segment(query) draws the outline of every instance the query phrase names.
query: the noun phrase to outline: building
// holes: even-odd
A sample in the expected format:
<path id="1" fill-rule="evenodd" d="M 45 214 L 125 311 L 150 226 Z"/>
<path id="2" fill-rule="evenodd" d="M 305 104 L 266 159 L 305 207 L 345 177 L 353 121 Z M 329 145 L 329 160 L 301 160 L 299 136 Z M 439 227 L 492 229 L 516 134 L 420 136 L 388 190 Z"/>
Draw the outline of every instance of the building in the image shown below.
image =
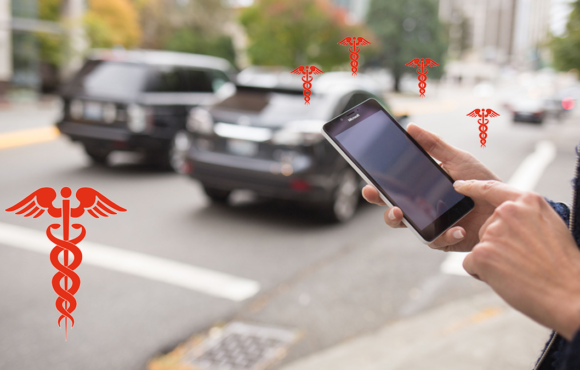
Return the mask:
<path id="1" fill-rule="evenodd" d="M 12 75 L 12 53 L 11 30 L 10 26 L 11 20 L 11 11 L 10 0 L 0 0 L 0 99 L 4 96 L 8 88 Z"/>
<path id="2" fill-rule="evenodd" d="M 0 0 L 0 98 L 6 94 L 9 86 L 16 86 L 39 91 L 43 78 L 36 35 L 40 33 L 65 35 L 68 41 L 69 53 L 66 63 L 61 69 L 62 76 L 66 77 L 81 66 L 83 53 L 86 48 L 86 42 L 81 22 L 84 11 L 85 4 L 84 0 L 65 0 L 60 8 L 62 18 L 67 24 L 66 29 L 57 22 L 42 20 L 38 19 L 38 0 Z"/>
<path id="3" fill-rule="evenodd" d="M 525 69 L 541 67 L 540 50 L 549 37 L 551 5 L 551 0 L 440 0 L 439 14 L 441 19 L 450 24 L 450 56 L 456 59 L 512 66 L 519 69 Z"/>
<path id="4" fill-rule="evenodd" d="M 342 8 L 346 11 L 349 16 L 349 20 L 353 23 L 364 23 L 370 2 L 370 0 L 331 0 L 334 5 L 338 7 Z"/>

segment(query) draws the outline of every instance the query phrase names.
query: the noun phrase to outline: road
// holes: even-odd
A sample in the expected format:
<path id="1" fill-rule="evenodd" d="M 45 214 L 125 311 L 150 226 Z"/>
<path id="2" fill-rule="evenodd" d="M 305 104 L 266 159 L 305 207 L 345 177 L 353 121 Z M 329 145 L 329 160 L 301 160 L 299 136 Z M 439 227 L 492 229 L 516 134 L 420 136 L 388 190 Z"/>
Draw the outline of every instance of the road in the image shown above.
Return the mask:
<path id="1" fill-rule="evenodd" d="M 129 273 L 127 265 L 116 268 L 84 261 L 76 271 L 83 281 L 76 296 L 78 307 L 74 314 L 76 325 L 68 331 L 68 342 L 56 323 L 58 317 L 51 280 L 55 272 L 47 254 L 23 248 L 18 241 L 9 242 L 0 233 L 0 369 L 144 369 L 151 358 L 174 348 L 178 343 L 217 324 L 234 319 L 300 330 L 304 337 L 292 347 L 284 363 L 400 319 L 458 299 L 490 290 L 483 284 L 468 277 L 441 273 L 446 254 L 426 248 L 409 231 L 386 228 L 380 207 L 361 205 L 354 220 L 344 225 L 321 224 L 313 214 L 281 204 L 254 200 L 246 193 L 237 193 L 232 206 L 213 205 L 204 195 L 198 183 L 184 177 L 147 168 L 130 156 L 119 154 L 114 165 L 107 168 L 91 165 L 80 147 L 61 137 L 50 141 L 0 150 L 0 206 L 5 209 L 40 187 L 94 187 L 128 211 L 106 219 L 81 218 L 88 232 L 85 241 L 101 247 L 108 247 L 146 257 L 167 276 L 168 263 L 177 262 L 193 274 L 189 278 L 204 280 L 204 272 L 226 274 L 234 283 L 249 282 L 260 289 L 245 300 L 220 296 L 211 285 L 206 289 L 189 288 L 163 280 L 143 267 L 138 273 Z M 501 109 L 501 95 L 482 102 L 502 114 L 490 123 L 486 149 L 480 148 L 476 122 L 465 115 L 482 104 L 481 99 L 455 91 L 439 91 L 433 98 L 397 97 L 391 104 L 416 108 L 412 121 L 443 136 L 448 142 L 474 154 L 506 182 L 541 140 L 549 140 L 557 147 L 556 159 L 546 168 L 535 188 L 542 194 L 555 200 L 570 201 L 575 139 L 579 133 L 572 122 L 540 126 L 512 123 L 507 111 Z M 45 126 L 56 113 L 49 106 L 28 113 L 0 112 L 1 132 Z M 0 211 L 0 226 L 18 226 L 21 238 L 43 234 L 51 221 L 48 216 L 31 219 Z"/>

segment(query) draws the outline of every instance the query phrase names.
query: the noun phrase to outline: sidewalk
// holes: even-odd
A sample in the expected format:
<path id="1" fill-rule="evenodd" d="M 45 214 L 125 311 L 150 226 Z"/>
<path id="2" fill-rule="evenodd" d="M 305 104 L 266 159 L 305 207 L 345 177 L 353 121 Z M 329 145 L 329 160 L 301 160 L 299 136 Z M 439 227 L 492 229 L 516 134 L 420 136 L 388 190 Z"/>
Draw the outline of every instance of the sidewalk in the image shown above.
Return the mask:
<path id="1" fill-rule="evenodd" d="M 451 303 L 422 314 L 390 324 L 373 333 L 356 338 L 284 366 L 282 370 L 420 370 L 482 370 L 486 369 L 521 370 L 532 369 L 549 335 L 549 330 L 537 324 L 511 308 L 493 293 L 486 293 L 472 298 Z"/>

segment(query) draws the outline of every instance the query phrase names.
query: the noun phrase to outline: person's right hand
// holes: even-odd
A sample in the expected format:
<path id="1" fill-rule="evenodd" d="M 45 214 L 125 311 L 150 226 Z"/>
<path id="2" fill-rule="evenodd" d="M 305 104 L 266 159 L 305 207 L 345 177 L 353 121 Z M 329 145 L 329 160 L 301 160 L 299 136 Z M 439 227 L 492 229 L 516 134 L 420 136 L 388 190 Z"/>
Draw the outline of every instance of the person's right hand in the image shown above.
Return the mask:
<path id="1" fill-rule="evenodd" d="M 494 173 L 469 153 L 454 147 L 443 141 L 442 138 L 410 122 L 406 131 L 434 158 L 441 162 L 441 167 L 455 180 L 490 180 L 501 181 Z M 429 245 L 432 248 L 447 251 L 458 251 L 469 252 L 479 241 L 479 229 L 493 213 L 495 207 L 483 199 L 473 199 L 476 207 L 453 227 L 448 230 Z M 394 228 L 407 227 L 402 223 L 403 213 L 399 207 L 391 207 L 385 211 L 384 218 L 387 225 Z M 368 202 L 385 206 L 375 186 L 367 185 L 363 190 L 363 196 Z"/>

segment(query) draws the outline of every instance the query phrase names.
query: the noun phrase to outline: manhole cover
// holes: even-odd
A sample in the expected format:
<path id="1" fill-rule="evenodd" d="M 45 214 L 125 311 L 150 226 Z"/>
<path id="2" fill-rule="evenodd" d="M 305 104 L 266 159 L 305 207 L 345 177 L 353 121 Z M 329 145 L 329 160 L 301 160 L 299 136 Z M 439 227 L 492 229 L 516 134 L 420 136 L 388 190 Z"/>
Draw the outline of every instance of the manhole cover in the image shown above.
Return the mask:
<path id="1" fill-rule="evenodd" d="M 233 322 L 221 328 L 213 328 L 207 337 L 202 340 L 192 341 L 190 345 L 184 345 L 175 350 L 179 352 L 177 361 L 170 361 L 174 366 L 153 367 L 156 369 L 167 368 L 175 369 L 226 370 L 263 370 L 286 355 L 288 349 L 298 338 L 298 332 L 288 330 L 238 322 Z M 160 365 L 164 362 L 168 365 L 168 361 L 158 360 L 156 365 Z"/>

